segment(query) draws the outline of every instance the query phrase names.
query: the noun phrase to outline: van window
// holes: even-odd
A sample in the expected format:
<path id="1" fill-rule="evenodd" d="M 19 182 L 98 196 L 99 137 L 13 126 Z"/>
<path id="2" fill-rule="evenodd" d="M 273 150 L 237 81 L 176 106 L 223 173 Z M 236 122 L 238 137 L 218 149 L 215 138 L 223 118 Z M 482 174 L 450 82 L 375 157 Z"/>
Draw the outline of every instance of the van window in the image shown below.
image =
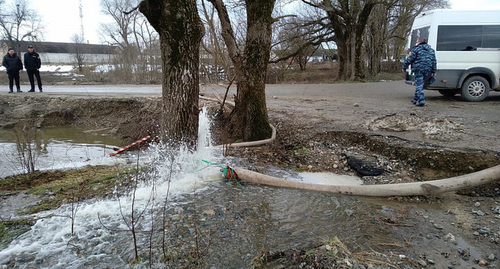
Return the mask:
<path id="1" fill-rule="evenodd" d="M 412 47 L 416 44 L 418 37 L 422 37 L 428 40 L 429 36 L 429 32 L 430 26 L 426 26 L 428 27 L 418 28 L 420 29 L 414 29 L 412 32 L 410 43 L 410 47 Z"/>
<path id="2" fill-rule="evenodd" d="M 439 51 L 466 51 L 475 50 L 478 48 L 500 48 L 500 25 L 489 25 L 485 26 L 481 25 L 461 25 L 453 26 L 439 26 L 438 29 L 437 44 L 436 49 Z"/>
<path id="3" fill-rule="evenodd" d="M 490 25 L 488 26 L 484 26 L 483 39 L 483 44 L 482 48 L 500 48 L 500 25 Z"/>

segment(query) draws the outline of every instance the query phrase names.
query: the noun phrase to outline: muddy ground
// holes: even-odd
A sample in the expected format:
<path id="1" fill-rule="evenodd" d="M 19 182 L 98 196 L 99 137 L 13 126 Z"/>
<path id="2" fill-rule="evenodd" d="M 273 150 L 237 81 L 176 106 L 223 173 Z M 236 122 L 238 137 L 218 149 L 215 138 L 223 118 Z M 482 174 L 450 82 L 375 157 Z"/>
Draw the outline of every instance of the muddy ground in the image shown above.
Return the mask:
<path id="1" fill-rule="evenodd" d="M 410 105 L 411 94 L 395 92 L 391 87 L 400 87 L 393 82 L 378 84 L 359 84 L 339 85 L 334 92 L 324 90 L 335 86 L 306 86 L 288 85 L 288 92 L 271 87 L 268 91 L 268 105 L 270 121 L 277 129 L 276 142 L 262 147 L 229 150 L 227 154 L 243 158 L 241 165 L 262 172 L 269 166 L 279 167 L 285 170 L 321 172 L 325 171 L 343 174 L 358 174 L 347 161 L 348 157 L 358 157 L 385 170 L 380 176 L 363 176 L 366 184 L 381 184 L 432 180 L 470 173 L 500 164 L 498 136 L 500 132 L 499 115 L 500 101 L 496 95 L 482 103 L 468 103 L 460 101 L 457 97 L 445 98 L 433 93 L 428 95 L 426 107 L 418 108 Z M 375 219 L 393 228 L 392 243 L 386 243 L 385 251 L 381 253 L 379 259 L 400 268 L 452 268 L 495 267 L 499 265 L 500 249 L 500 224 L 499 184 L 491 184 L 453 193 L 427 196 L 382 198 L 373 201 L 383 206 L 390 204 L 391 214 Z M 103 129 L 102 135 L 119 135 L 129 142 L 154 132 L 161 103 L 159 96 L 123 98 L 115 97 L 83 98 L 50 94 L 0 95 L 0 128 L 12 128 L 27 122 L 40 128 L 64 125 L 83 126 L 88 129 Z M 210 86 L 204 88 L 204 95 L 212 97 L 223 88 Z M 385 98 L 373 98 L 371 88 L 382 88 L 386 91 L 378 93 Z M 296 259 L 283 266 L 299 268 L 303 260 Z M 225 126 L 214 126 L 217 133 L 223 133 Z M 308 268 L 329 268 L 317 266 Z M 200 101 L 212 105 L 210 101 Z M 225 139 L 220 135 L 219 142 Z"/>

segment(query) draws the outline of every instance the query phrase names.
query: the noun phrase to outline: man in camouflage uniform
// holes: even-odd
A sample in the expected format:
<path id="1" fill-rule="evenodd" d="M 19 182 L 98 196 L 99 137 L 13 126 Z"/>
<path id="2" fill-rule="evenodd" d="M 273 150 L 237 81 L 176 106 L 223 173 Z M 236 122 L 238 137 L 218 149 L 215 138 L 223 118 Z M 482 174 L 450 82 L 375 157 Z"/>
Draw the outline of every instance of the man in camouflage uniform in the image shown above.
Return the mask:
<path id="1" fill-rule="evenodd" d="M 425 84 L 431 84 L 435 80 L 434 78 L 436 70 L 436 59 L 434 50 L 427 44 L 425 38 L 419 37 L 416 45 L 412 48 L 409 56 L 404 62 L 402 67 L 403 74 L 410 64 L 411 65 L 411 69 L 414 74 L 416 88 L 414 97 L 412 103 L 418 106 L 425 106 L 425 98 L 423 90 L 424 86 L 424 80 L 429 82 Z"/>

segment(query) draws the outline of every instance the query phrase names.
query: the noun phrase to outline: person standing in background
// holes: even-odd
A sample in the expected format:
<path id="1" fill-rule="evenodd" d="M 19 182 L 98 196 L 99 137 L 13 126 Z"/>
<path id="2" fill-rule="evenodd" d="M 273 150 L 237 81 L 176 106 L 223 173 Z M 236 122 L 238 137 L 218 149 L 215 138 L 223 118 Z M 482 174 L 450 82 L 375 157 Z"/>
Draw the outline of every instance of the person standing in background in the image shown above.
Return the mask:
<path id="1" fill-rule="evenodd" d="M 434 76 L 435 76 L 437 65 L 435 54 L 435 51 L 427 44 L 427 40 L 423 37 L 419 37 L 415 46 L 411 50 L 408 54 L 408 58 L 404 62 L 402 66 L 402 72 L 405 73 L 407 68 L 411 65 L 411 69 L 414 74 L 414 79 L 416 88 L 414 98 L 412 99 L 412 103 L 417 106 L 425 106 L 424 85 L 428 85 L 432 84 L 435 80 Z"/>
<path id="2" fill-rule="evenodd" d="M 15 52 L 14 48 L 9 48 L 7 53 L 3 58 L 2 64 L 6 69 L 8 75 L 9 81 L 9 93 L 13 93 L 13 86 L 15 80 L 17 91 L 18 92 L 22 92 L 20 88 L 20 81 L 19 73 L 23 68 L 23 64 L 21 60 Z"/>
<path id="3" fill-rule="evenodd" d="M 34 77 L 36 77 L 38 86 L 40 92 L 42 92 L 42 84 L 39 70 L 41 66 L 41 62 L 40 57 L 38 53 L 34 51 L 34 49 L 32 45 L 28 45 L 28 50 L 29 51 L 24 54 L 24 64 L 30 82 L 31 88 L 28 92 L 35 92 Z"/>

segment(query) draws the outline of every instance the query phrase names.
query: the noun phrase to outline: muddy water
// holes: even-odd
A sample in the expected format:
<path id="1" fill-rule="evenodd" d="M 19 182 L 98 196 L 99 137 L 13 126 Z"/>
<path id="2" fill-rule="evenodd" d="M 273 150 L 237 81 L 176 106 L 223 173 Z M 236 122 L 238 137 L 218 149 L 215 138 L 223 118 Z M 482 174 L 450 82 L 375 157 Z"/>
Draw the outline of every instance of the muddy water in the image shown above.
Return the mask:
<path id="1" fill-rule="evenodd" d="M 370 216 L 384 214 L 383 207 L 352 197 L 286 189 L 279 189 L 261 186 L 250 185 L 240 186 L 222 182 L 217 189 L 195 197 L 186 197 L 186 201 L 194 198 L 185 211 L 199 209 L 208 209 L 213 211 L 201 211 L 197 225 L 201 231 L 201 236 L 210 238 L 210 243 L 200 247 L 207 247 L 208 254 L 204 259 L 213 266 L 227 265 L 227 268 L 244 268 L 248 266 L 253 258 L 261 251 L 292 249 L 305 249 L 316 243 L 327 241 L 336 235 L 354 243 L 353 248 L 363 247 L 363 249 L 376 248 L 372 243 L 376 237 L 382 237 L 389 233 L 388 228 L 370 222 Z M 178 224 L 172 226 L 180 228 Z"/>
<path id="2" fill-rule="evenodd" d="M 386 225 L 382 219 L 404 220 L 400 216 L 409 209 L 401 203 L 384 199 L 363 198 L 300 190 L 274 188 L 249 184 L 222 181 L 219 167 L 204 167 L 194 161 L 190 163 L 193 167 L 179 167 L 170 177 L 164 168 L 177 167 L 168 165 L 167 159 L 157 159 L 156 170 L 142 175 L 148 179 L 155 178 L 156 183 L 142 186 L 135 193 L 135 213 L 145 212 L 137 223 L 137 243 L 141 264 L 134 264 L 133 236 L 123 219 L 130 219 L 131 205 L 130 195 L 95 201 L 86 201 L 78 205 L 75 221 L 75 235 L 70 234 L 71 205 L 67 204 L 56 210 L 39 213 L 39 219 L 30 231 L 16 238 L 6 249 L 0 250 L 0 268 L 148 268 L 151 244 L 152 268 L 190 268 L 199 267 L 186 261 L 199 257 L 204 261 L 202 268 L 249 268 L 252 259 L 262 251 L 294 249 L 305 249 L 338 236 L 353 251 L 384 252 L 384 244 L 404 243 L 403 238 L 410 238 L 416 235 L 426 241 L 424 235 L 437 233 L 430 221 L 415 225 L 414 221 L 408 230 L 399 230 L 394 226 Z M 416 204 L 413 207 L 431 216 L 445 212 L 442 205 L 427 205 L 421 209 Z M 162 206 L 167 199 L 166 223 L 162 224 Z M 471 250 L 466 241 L 457 239 L 461 247 Z M 231 166 L 233 160 L 218 159 L 218 163 L 227 163 Z M 165 253 L 161 250 L 163 234 L 165 238 Z M 199 160 L 201 156 L 186 156 L 191 160 Z M 484 253 L 469 251 L 477 257 Z M 308 174 L 305 178 L 313 180 L 314 175 Z M 168 257 L 167 261 L 162 260 L 164 253 Z M 151 226 L 155 227 L 151 237 Z M 403 250 L 396 247 L 396 252 Z M 270 174 L 274 171 L 263 171 Z"/>
<path id="3" fill-rule="evenodd" d="M 30 231 L 16 238 L 7 248 L 0 251 L 0 268 L 147 268 L 150 260 L 154 268 L 192 268 L 197 266 L 187 261 L 200 256 L 207 268 L 248 268 L 253 258 L 262 251 L 292 249 L 306 249 L 312 245 L 338 236 L 352 251 L 386 252 L 383 244 L 399 243 L 416 235 L 427 246 L 435 236 L 425 237 L 437 233 L 431 222 L 414 223 L 406 230 L 399 230 L 381 220 L 385 218 L 398 220 L 406 211 L 400 203 L 383 199 L 370 199 L 290 189 L 281 189 L 242 183 L 238 184 L 222 181 L 217 167 L 202 168 L 201 158 L 230 165 L 242 164 L 244 160 L 225 159 L 206 151 L 195 155 L 176 154 L 179 163 L 169 165 L 163 149 L 156 152 L 159 158 L 152 158 L 150 167 L 155 170 L 142 176 L 149 181 L 155 180 L 155 184 L 143 186 L 135 193 L 136 201 L 131 201 L 131 194 L 97 201 L 86 201 L 79 204 L 75 219 L 75 234 L 71 236 L 71 205 L 67 204 L 56 210 L 41 213 L 36 217 L 40 218 Z M 134 264 L 134 248 L 132 234 L 125 221 L 130 219 L 132 202 L 136 213 L 144 212 L 137 224 L 137 243 L 141 264 Z M 418 210 L 428 215 L 442 215 L 445 211 L 441 205 Z M 166 223 L 162 223 L 162 202 L 168 197 Z M 459 245 L 465 249 L 471 249 L 465 240 L 458 237 Z M 99 150 L 101 156 L 106 152 L 108 143 L 103 143 Z M 441 218 L 443 223 L 452 223 L 447 215 Z M 486 254 L 478 251 L 469 251 L 476 257 Z M 313 175 L 307 174 L 302 179 L 312 180 Z M 163 250 L 163 234 L 165 238 L 165 254 Z M 140 155 L 151 157 L 154 153 Z M 417 211 L 411 216 L 421 216 Z M 168 259 L 162 260 L 164 253 Z M 274 172 L 266 170 L 267 175 Z M 168 176 L 171 169 L 175 172 Z"/>
<path id="4" fill-rule="evenodd" d="M 179 196 L 172 196 L 169 202 L 167 223 L 164 228 L 161 222 L 161 205 L 156 210 L 156 220 L 153 239 L 153 268 L 164 268 L 160 260 L 163 255 L 160 238 L 165 229 L 167 256 L 176 258 L 169 264 L 175 268 L 181 268 L 182 260 L 192 258 L 197 247 L 208 268 L 248 268 L 253 258 L 261 251 L 296 248 L 303 249 L 315 243 L 328 240 L 334 235 L 339 235 L 347 241 L 357 242 L 352 247 L 377 248 L 372 243 L 378 237 L 383 237 L 391 232 L 386 227 L 370 222 L 371 215 L 385 214 L 383 207 L 352 197 L 285 189 L 278 189 L 261 186 L 233 184 L 210 179 Z M 38 221 L 31 231 L 19 237 L 6 249 L 0 252 L 0 266 L 4 264 L 8 268 L 143 268 L 147 268 L 150 234 L 142 232 L 137 234 L 139 254 L 143 260 L 142 266 L 134 267 L 129 265 L 134 257 L 132 235 L 121 219 L 116 199 L 108 201 L 89 201 L 79 206 L 76 222 L 76 233 L 73 237 L 69 232 L 70 220 L 66 217 L 53 217 Z M 150 231 L 151 216 L 146 214 L 138 226 L 140 231 Z M 65 206 L 56 211 L 43 213 L 64 216 L 70 215 L 69 206 Z M 122 198 L 121 203 L 125 216 L 129 216 L 126 199 Z M 137 213 L 143 210 L 138 204 Z"/>
<path id="5" fill-rule="evenodd" d="M 38 129 L 35 134 L 30 134 L 31 146 L 33 150 L 35 169 L 40 170 L 71 168 L 76 168 L 91 164 L 107 163 L 114 160 L 107 157 L 110 152 L 113 152 L 113 147 L 122 147 L 124 142 L 119 138 L 107 136 L 102 136 L 99 131 L 87 131 L 76 128 L 67 127 Z M 15 174 L 25 173 L 25 170 L 19 157 L 20 156 L 16 146 L 19 141 L 25 140 L 24 135 L 13 131 L 2 130 L 0 133 L 0 178 Z"/>

